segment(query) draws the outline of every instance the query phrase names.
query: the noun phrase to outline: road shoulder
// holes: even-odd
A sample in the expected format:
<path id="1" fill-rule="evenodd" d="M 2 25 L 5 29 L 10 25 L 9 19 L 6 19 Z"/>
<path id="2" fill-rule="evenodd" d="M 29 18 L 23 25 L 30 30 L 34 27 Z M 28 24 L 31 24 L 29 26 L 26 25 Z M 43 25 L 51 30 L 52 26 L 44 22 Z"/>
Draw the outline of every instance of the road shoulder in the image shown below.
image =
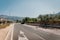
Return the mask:
<path id="1" fill-rule="evenodd" d="M 5 28 L 1 29 L 0 30 L 0 40 L 5 40 L 6 37 L 8 33 L 11 28 L 11 25 Z"/>

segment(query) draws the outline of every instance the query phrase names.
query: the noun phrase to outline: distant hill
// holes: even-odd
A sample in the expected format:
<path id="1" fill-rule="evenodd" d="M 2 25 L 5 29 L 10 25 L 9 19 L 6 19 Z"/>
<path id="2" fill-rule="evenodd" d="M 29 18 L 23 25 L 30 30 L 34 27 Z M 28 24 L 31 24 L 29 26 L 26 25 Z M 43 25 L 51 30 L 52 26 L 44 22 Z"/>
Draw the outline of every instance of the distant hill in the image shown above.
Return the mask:
<path id="1" fill-rule="evenodd" d="M 0 15 L 0 18 L 6 18 L 6 19 L 15 21 L 16 20 L 21 20 L 25 17 L 23 17 L 11 16 L 4 15 Z"/>
<path id="2" fill-rule="evenodd" d="M 60 15 L 60 12 L 56 13 L 56 14 Z"/>

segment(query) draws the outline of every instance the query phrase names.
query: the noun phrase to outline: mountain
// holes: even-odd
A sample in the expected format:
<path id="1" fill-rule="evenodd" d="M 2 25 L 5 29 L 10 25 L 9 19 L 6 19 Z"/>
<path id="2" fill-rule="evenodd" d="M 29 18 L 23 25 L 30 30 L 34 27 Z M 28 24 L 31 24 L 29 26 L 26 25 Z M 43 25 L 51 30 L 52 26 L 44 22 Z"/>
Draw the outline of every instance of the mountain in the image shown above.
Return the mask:
<path id="1" fill-rule="evenodd" d="M 23 17 L 11 16 L 4 15 L 0 15 L 0 18 L 6 18 L 6 19 L 15 21 L 16 20 L 21 20 L 25 17 Z"/>
<path id="2" fill-rule="evenodd" d="M 56 13 L 56 14 L 60 15 L 60 12 Z"/>

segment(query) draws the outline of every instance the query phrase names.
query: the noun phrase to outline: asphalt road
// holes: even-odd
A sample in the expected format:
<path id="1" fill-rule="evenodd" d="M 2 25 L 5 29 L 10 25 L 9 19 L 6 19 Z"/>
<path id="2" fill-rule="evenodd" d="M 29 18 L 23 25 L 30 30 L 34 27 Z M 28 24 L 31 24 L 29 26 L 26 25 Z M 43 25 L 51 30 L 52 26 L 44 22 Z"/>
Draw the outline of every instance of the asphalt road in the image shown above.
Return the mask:
<path id="1" fill-rule="evenodd" d="M 13 40 L 18 40 L 19 36 L 21 36 L 20 33 L 20 31 L 23 31 L 26 37 L 30 40 L 60 40 L 60 35 L 56 35 L 51 33 L 46 32 L 42 30 L 34 29 L 30 27 L 26 26 L 23 24 L 15 24 L 13 30 Z"/>

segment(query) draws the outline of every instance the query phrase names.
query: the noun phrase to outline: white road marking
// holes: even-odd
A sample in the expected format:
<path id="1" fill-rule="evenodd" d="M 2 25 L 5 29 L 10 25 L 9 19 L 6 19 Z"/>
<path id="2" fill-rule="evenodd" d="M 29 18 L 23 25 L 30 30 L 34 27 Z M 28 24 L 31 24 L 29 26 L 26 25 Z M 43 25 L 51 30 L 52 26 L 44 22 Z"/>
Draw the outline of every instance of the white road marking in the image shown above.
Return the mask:
<path id="1" fill-rule="evenodd" d="M 13 35 L 14 27 L 15 23 L 12 28 L 11 35 L 11 40 L 13 40 Z"/>
<path id="2" fill-rule="evenodd" d="M 37 27 L 36 26 L 32 26 L 30 25 L 24 24 L 24 26 L 30 27 L 34 29 L 35 30 L 37 30 Z M 43 40 L 46 40 L 44 38 L 34 33 L 33 34 L 37 36 Z"/>
<path id="3" fill-rule="evenodd" d="M 29 39 L 25 36 L 23 31 L 20 31 L 20 35 L 18 35 L 18 39 L 19 38 L 18 40 L 28 40 Z"/>
<path id="4" fill-rule="evenodd" d="M 4 39 L 7 40 L 8 40 L 9 35 L 11 34 L 11 40 L 12 40 L 12 36 L 14 36 L 10 33 L 12 32 L 12 27 L 15 25 L 13 24 L 9 25 L 11 26 L 11 28 L 7 34 L 6 38 Z"/>
<path id="5" fill-rule="evenodd" d="M 11 29 L 7 34 L 7 35 L 5 39 L 6 40 L 8 40 L 8 36 L 10 35 L 11 31 Z"/>

